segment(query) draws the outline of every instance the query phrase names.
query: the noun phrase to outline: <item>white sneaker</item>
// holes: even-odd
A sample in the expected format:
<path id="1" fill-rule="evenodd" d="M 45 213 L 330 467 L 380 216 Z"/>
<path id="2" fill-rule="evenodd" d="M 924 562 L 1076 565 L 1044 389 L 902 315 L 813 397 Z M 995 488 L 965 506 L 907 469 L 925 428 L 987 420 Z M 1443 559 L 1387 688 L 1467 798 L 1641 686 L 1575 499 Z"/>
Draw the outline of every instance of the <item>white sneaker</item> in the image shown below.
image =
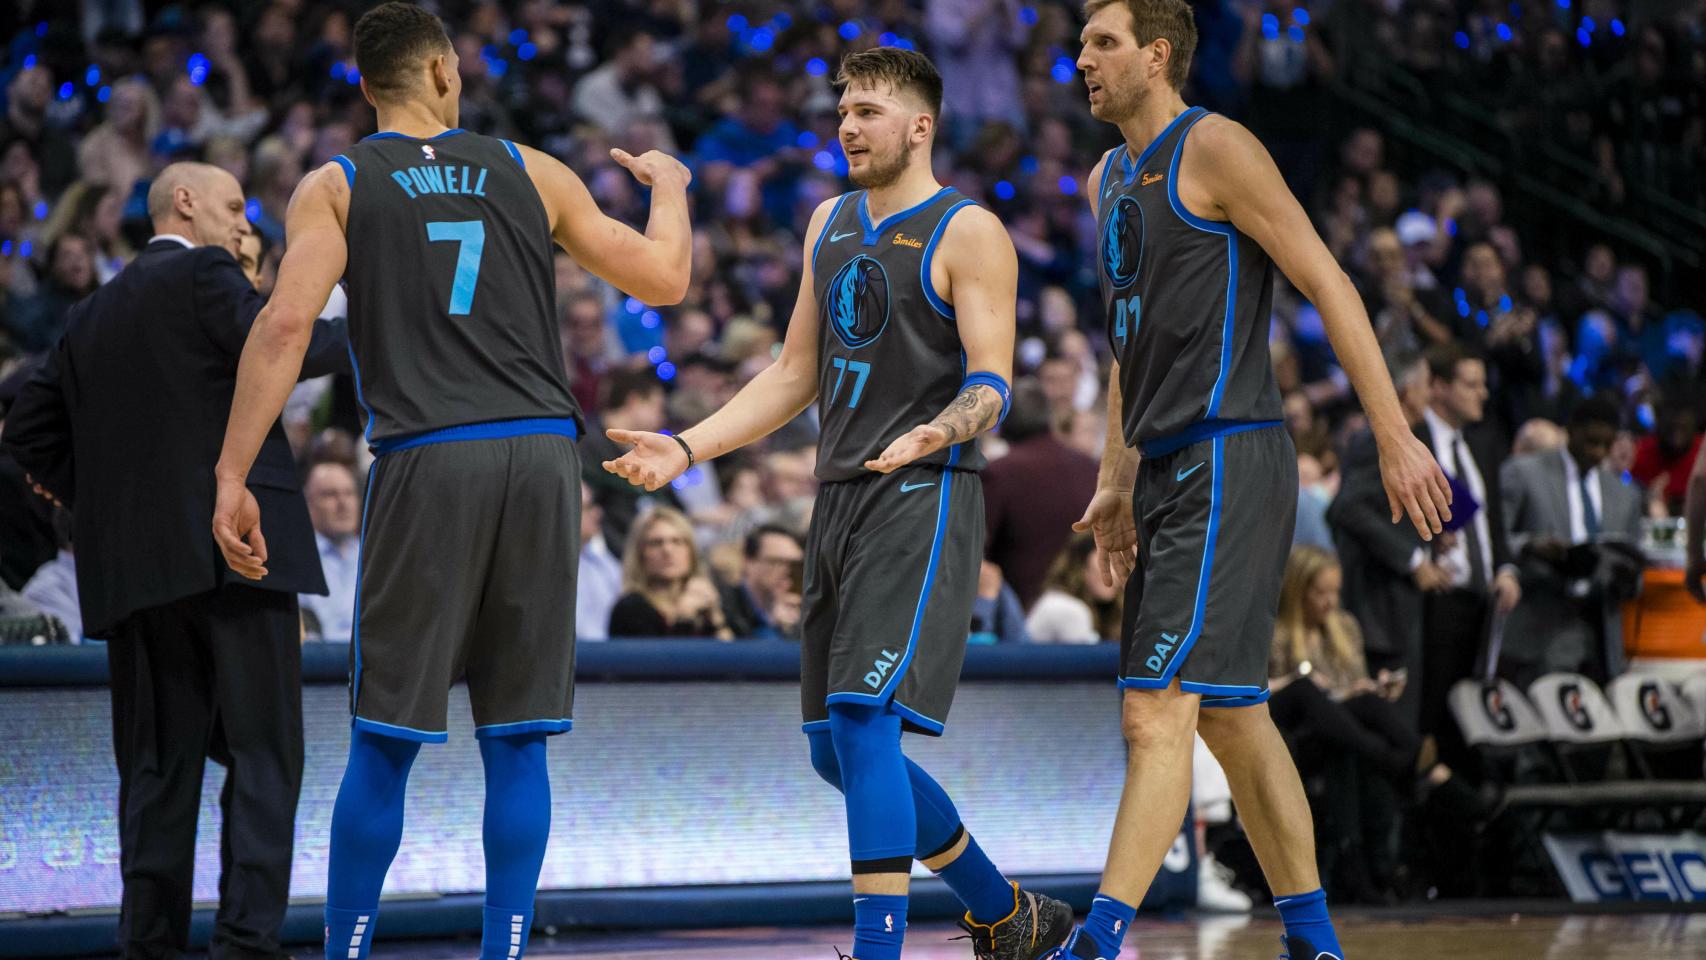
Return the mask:
<path id="1" fill-rule="evenodd" d="M 1225 913 L 1249 913 L 1253 907 L 1252 899 L 1232 885 L 1233 873 L 1231 869 L 1215 861 L 1213 857 L 1205 854 L 1199 863 L 1197 901 L 1198 910 Z"/>

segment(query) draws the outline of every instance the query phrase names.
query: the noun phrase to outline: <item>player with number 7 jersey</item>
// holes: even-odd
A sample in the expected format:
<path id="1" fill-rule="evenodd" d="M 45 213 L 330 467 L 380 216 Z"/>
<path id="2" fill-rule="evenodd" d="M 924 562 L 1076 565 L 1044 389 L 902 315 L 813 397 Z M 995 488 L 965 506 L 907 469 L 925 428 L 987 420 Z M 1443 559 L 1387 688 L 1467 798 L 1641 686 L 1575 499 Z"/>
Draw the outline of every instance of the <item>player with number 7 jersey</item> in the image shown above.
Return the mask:
<path id="1" fill-rule="evenodd" d="M 363 510 L 351 654 L 352 751 L 332 820 L 325 929 L 327 957 L 360 960 L 371 946 L 384 876 L 401 838 L 403 786 L 419 744 L 447 740 L 449 688 L 465 678 L 487 777 L 487 900 L 482 957 L 518 958 L 524 949 L 550 820 L 544 737 L 568 731 L 572 723 L 575 583 L 579 552 L 581 414 L 568 388 L 556 326 L 554 244 L 563 247 L 585 268 L 642 301 L 674 304 L 684 295 L 691 268 L 685 166 L 661 153 L 611 155 L 651 191 L 650 219 L 644 235 L 602 214 L 575 173 L 545 153 L 459 129 L 459 59 L 437 16 L 413 4 L 390 2 L 374 7 L 355 25 L 355 55 L 364 95 L 376 107 L 378 131 L 304 178 L 286 214 L 287 248 L 272 298 L 255 321 L 243 355 L 217 479 L 214 534 L 231 568 L 253 580 L 266 576 L 261 519 L 243 481 L 294 380 L 314 317 L 340 278 L 348 288 L 350 339 L 367 439 L 374 453 Z"/>

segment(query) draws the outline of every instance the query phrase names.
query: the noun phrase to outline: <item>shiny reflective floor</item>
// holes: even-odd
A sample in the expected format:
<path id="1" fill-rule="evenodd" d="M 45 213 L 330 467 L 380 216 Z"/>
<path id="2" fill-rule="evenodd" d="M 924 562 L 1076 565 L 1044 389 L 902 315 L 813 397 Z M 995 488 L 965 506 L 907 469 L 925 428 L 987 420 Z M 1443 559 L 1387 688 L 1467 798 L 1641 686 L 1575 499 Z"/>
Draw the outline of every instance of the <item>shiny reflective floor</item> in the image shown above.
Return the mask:
<path id="1" fill-rule="evenodd" d="M 1423 912 L 1385 911 L 1369 915 L 1348 914 L 1338 922 L 1348 960 L 1698 960 L 1706 960 L 1706 913 L 1643 914 L 1455 916 L 1437 907 Z M 835 960 L 837 947 L 848 948 L 850 935 L 844 928 L 741 929 L 614 935 L 573 934 L 556 938 L 534 935 L 528 957 L 593 957 L 624 960 Z M 1273 960 L 1279 956 L 1281 927 L 1275 919 L 1203 917 L 1177 920 L 1138 920 L 1121 960 Z M 908 931 L 906 956 L 918 960 L 971 960 L 969 942 L 947 939 L 960 933 L 950 925 L 914 924 Z M 373 952 L 374 960 L 428 960 L 475 955 L 473 943 L 381 943 Z"/>

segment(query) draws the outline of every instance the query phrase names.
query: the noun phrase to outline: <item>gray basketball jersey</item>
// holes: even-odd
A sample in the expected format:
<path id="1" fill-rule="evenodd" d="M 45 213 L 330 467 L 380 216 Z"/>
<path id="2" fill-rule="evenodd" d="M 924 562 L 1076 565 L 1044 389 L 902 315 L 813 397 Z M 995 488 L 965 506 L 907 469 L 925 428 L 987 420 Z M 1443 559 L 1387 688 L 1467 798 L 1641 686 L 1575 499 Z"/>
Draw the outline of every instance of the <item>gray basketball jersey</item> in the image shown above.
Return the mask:
<path id="1" fill-rule="evenodd" d="M 1280 420 L 1283 407 L 1270 364 L 1268 343 L 1272 289 L 1272 262 L 1260 245 L 1228 223 L 1200 219 L 1184 207 L 1177 194 L 1180 157 L 1188 130 L 1208 112 L 1197 106 L 1178 116 L 1134 162 L 1123 145 L 1106 156 L 1098 200 L 1099 271 L 1109 342 L 1120 364 L 1124 440 L 1154 456 L 1247 423 Z"/>
<path id="2" fill-rule="evenodd" d="M 934 419 L 958 394 L 966 377 L 965 358 L 951 306 L 940 299 L 930 281 L 931 260 L 952 215 L 973 202 L 946 186 L 931 198 L 872 224 L 863 190 L 839 197 L 813 249 L 814 288 L 820 313 L 818 406 L 821 428 L 816 473 L 821 481 L 839 481 L 869 475 L 863 463 L 878 456 L 898 437 Z M 964 470 L 979 470 L 985 463 L 974 438 L 916 461 Z"/>
<path id="3" fill-rule="evenodd" d="M 338 158 L 352 187 L 346 233 L 349 250 L 345 276 L 350 304 L 349 329 L 359 398 L 368 415 L 367 439 L 371 443 L 464 424 L 536 418 L 579 418 L 579 408 L 569 391 L 555 318 L 554 244 L 543 204 L 513 143 L 452 129 L 428 140 L 384 132 L 368 137 Z"/>

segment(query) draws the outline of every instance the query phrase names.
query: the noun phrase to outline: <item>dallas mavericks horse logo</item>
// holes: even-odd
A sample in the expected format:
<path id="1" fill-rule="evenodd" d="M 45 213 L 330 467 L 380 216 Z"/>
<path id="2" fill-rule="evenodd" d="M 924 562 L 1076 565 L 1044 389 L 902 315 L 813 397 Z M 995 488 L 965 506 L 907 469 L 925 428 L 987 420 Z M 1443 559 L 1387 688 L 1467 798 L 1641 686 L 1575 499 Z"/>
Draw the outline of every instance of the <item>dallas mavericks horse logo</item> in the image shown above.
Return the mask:
<path id="1" fill-rule="evenodd" d="M 1143 241 L 1143 215 L 1139 203 L 1130 195 L 1121 195 L 1116 200 L 1106 219 L 1101 244 L 1104 271 L 1114 289 L 1130 286 L 1136 279 L 1141 261 Z"/>
<path id="2" fill-rule="evenodd" d="M 885 271 L 880 262 L 860 254 L 843 266 L 829 283 L 825 305 L 829 324 L 843 344 L 850 349 L 865 346 L 875 341 L 884 330 L 889 318 L 889 289 Z"/>

